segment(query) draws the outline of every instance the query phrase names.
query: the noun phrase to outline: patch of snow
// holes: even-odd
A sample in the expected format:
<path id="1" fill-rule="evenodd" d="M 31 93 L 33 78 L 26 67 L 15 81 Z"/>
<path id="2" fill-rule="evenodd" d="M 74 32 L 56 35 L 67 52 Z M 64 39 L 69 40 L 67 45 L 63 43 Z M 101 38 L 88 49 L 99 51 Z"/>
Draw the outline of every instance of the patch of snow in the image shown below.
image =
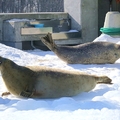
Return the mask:
<path id="1" fill-rule="evenodd" d="M 120 60 L 117 60 L 117 62 L 113 64 L 105 64 L 99 65 L 95 64 L 89 65 L 75 64 L 69 65 L 71 64 L 67 64 L 59 59 L 54 53 L 50 51 L 32 50 L 24 51 L 14 48 L 1 44 L 0 45 L 0 56 L 2 56 L 10 59 L 20 65 L 35 65 L 46 66 L 63 69 L 70 70 L 82 71 L 87 73 L 89 74 L 102 75 L 106 75 L 112 79 L 113 84 L 111 85 L 97 85 L 92 91 L 88 92 L 89 93 L 84 92 L 76 96 L 70 97 L 63 97 L 55 99 L 25 99 L 17 98 L 16 96 L 12 95 L 6 97 L 2 97 L 0 96 L 0 120 L 33 120 L 40 120 L 38 119 L 45 120 L 108 120 L 120 120 Z M 107 35 L 103 34 L 102 35 L 94 40 L 95 41 L 107 41 L 111 42 L 118 43 L 120 42 L 120 38 L 113 38 Z M 1 94 L 6 91 L 6 88 L 2 80 L 1 73 L 0 76 L 0 94 Z"/>

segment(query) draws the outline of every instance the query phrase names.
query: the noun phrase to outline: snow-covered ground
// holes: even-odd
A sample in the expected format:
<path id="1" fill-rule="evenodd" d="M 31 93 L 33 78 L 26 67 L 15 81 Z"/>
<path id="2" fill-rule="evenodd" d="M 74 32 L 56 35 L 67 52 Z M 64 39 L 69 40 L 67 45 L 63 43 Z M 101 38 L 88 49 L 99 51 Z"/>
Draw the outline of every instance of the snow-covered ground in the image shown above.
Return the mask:
<path id="1" fill-rule="evenodd" d="M 0 120 L 120 120 L 120 59 L 115 62 L 117 63 L 113 64 L 105 64 L 99 65 L 95 64 L 90 65 L 74 64 L 73 65 L 67 64 L 59 59 L 54 53 L 50 51 L 32 50 L 27 51 L 23 51 L 0 44 L 0 56 L 2 56 L 10 59 L 20 65 L 34 65 L 47 66 L 57 68 L 72 70 L 77 70 L 85 72 L 89 74 L 104 75 L 106 75 L 111 78 L 114 84 L 110 85 L 98 85 L 91 91 L 87 93 L 83 93 L 76 96 L 70 97 L 65 97 L 54 99 L 22 99 L 12 95 L 4 97 L 0 97 Z M 102 41 L 100 40 L 119 43 L 120 42 L 120 38 L 113 38 L 107 35 L 102 35 L 95 40 L 96 41 Z M 6 91 L 6 87 L 5 87 L 0 73 L 0 95 L 1 93 Z"/>

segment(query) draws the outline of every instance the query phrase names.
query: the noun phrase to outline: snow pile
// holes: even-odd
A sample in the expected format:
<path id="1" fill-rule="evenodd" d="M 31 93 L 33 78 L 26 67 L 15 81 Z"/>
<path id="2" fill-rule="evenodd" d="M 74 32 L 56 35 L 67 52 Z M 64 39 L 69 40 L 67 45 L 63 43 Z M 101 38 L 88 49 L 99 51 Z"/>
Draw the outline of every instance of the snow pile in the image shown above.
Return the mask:
<path id="1" fill-rule="evenodd" d="M 68 65 L 59 59 L 54 53 L 50 51 L 32 50 L 27 51 L 23 51 L 0 44 L 0 56 L 2 56 L 10 59 L 20 65 L 37 65 L 53 67 L 57 68 L 73 70 L 77 70 L 85 72 L 89 74 L 104 75 L 106 75 L 112 79 L 114 84 L 110 85 L 98 85 L 91 91 L 87 93 L 82 93 L 76 96 L 70 97 L 65 97 L 54 99 L 21 99 L 11 95 L 7 97 L 0 97 L 0 120 L 33 120 L 107 120 L 105 119 L 114 120 L 120 120 L 120 60 L 119 60 L 114 64 L 90 65 L 74 64 L 72 65 L 68 64 Z M 107 35 L 103 34 L 94 41 L 107 41 L 119 43 L 120 42 L 120 38 L 113 38 Z M 1 93 L 6 91 L 6 88 L 3 83 L 2 78 L 0 73 L 0 95 Z"/>

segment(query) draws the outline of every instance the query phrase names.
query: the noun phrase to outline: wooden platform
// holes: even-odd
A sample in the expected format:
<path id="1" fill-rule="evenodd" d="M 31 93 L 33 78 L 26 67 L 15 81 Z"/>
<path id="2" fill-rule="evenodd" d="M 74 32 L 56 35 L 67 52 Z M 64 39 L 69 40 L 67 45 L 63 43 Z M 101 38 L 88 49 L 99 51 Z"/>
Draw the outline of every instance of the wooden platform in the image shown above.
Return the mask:
<path id="1" fill-rule="evenodd" d="M 39 46 L 42 44 L 40 39 L 44 36 L 49 32 L 52 34 L 53 39 L 57 44 L 66 45 L 71 45 L 78 44 L 82 43 L 81 35 L 81 31 L 70 31 L 71 29 L 71 21 L 67 13 L 34 13 L 36 14 L 30 13 L 26 13 L 21 14 L 9 14 L 3 15 L 5 14 L 0 14 L 0 24 L 1 24 L 0 28 L 2 32 L 0 32 L 1 36 L 0 37 L 0 42 L 5 44 L 8 45 L 19 48 L 19 49 L 23 49 L 23 46 L 27 48 L 30 48 L 27 46 L 30 46 L 33 42 L 37 41 L 36 44 L 37 42 Z M 43 28 L 35 28 L 34 25 L 37 24 L 42 24 L 40 23 L 44 24 Z"/>

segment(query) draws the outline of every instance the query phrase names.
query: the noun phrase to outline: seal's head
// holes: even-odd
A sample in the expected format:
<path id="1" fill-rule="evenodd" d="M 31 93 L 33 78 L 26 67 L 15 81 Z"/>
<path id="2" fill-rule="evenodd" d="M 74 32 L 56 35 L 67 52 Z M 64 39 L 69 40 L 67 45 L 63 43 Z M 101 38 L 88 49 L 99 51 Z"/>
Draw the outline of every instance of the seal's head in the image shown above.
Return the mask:
<path id="1" fill-rule="evenodd" d="M 0 71 L 2 74 L 2 70 L 4 69 L 5 62 L 6 60 L 7 59 L 0 56 Z"/>
<path id="2" fill-rule="evenodd" d="M 0 66 L 2 64 L 2 60 L 0 56 Z"/>
<path id="3" fill-rule="evenodd" d="M 1 67 L 5 60 L 6 59 L 0 56 L 0 69 Z"/>
<path id="4" fill-rule="evenodd" d="M 13 62 L 10 60 L 6 58 L 0 56 L 0 70 L 3 70 L 1 69 L 7 65 L 11 65 Z"/>

